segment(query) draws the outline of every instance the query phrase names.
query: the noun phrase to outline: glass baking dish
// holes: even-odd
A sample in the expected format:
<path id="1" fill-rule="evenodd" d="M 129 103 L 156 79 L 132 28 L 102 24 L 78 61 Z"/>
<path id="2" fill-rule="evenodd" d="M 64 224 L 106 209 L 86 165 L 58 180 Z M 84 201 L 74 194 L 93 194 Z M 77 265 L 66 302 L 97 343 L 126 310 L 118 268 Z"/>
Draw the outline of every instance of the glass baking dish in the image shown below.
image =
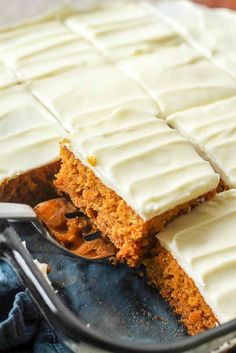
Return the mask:
<path id="1" fill-rule="evenodd" d="M 192 352 L 225 352 L 236 343 L 236 320 L 207 331 L 194 337 L 188 337 L 184 329 L 167 304 L 161 297 L 157 290 L 147 285 L 143 268 L 131 269 L 121 264 L 114 266 L 110 264 L 109 260 L 90 261 L 79 258 L 52 241 L 43 237 L 34 221 L 29 220 L 9 222 L 0 219 L 0 257 L 10 263 L 19 275 L 24 285 L 28 287 L 34 300 L 51 326 L 65 344 L 74 352 L 82 353 L 115 352 L 131 353 Z M 32 257 L 49 264 L 51 270 L 49 277 L 52 283 L 52 288 L 47 282 L 34 263 Z M 22 240 L 26 241 L 28 253 L 22 244 Z"/>
<path id="2" fill-rule="evenodd" d="M 178 320 L 173 314 L 167 303 L 162 299 L 157 290 L 147 285 L 143 269 L 131 269 L 121 264 L 113 266 L 106 260 L 96 262 L 86 261 L 75 256 L 53 242 L 42 237 L 40 233 L 30 221 L 13 222 L 11 228 L 3 232 L 6 225 L 0 219 L 0 257 L 10 263 L 18 273 L 22 281 L 29 289 L 33 298 L 52 327 L 64 343 L 74 352 L 82 353 L 115 352 L 157 353 L 198 352 L 224 352 L 236 344 L 236 320 L 203 333 L 194 337 L 188 337 L 187 333 Z M 42 15 L 56 7 L 66 4 L 88 6 L 92 1 L 73 0 L 69 1 L 63 0 L 58 1 L 50 0 L 13 0 L 6 6 L 5 0 L 0 0 L 1 13 L 0 26 L 7 26 L 16 24 Z M 33 262 L 32 257 L 49 264 L 52 270 L 49 276 L 53 289 L 46 281 Z M 29 254 L 22 245 L 21 240 L 26 241 Z"/>

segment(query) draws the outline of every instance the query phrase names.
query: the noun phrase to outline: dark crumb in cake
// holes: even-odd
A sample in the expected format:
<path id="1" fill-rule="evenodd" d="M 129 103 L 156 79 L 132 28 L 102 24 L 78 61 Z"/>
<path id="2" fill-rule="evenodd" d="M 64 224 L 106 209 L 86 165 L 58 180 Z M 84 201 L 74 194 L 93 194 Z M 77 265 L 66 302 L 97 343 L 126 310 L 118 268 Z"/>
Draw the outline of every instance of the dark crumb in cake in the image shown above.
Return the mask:
<path id="1" fill-rule="evenodd" d="M 216 192 L 219 193 L 226 191 L 230 189 L 228 185 L 221 179 L 220 180 L 220 181 L 217 187 Z"/>
<path id="2" fill-rule="evenodd" d="M 8 202 L 25 203 L 33 206 L 42 201 L 52 198 L 56 196 L 55 190 L 53 186 L 53 182 L 55 175 L 58 171 L 60 166 L 60 161 L 56 161 L 52 163 L 47 165 L 27 172 L 19 175 L 14 178 L 4 181 L 0 186 L 0 202 Z"/>

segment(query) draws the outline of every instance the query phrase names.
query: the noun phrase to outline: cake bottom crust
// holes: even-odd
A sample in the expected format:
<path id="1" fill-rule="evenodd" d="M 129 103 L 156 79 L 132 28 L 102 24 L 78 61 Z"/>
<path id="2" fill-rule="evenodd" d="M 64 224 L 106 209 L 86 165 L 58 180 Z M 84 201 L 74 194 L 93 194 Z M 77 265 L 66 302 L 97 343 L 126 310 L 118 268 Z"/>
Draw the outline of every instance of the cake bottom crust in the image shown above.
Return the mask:
<path id="1" fill-rule="evenodd" d="M 60 161 L 58 160 L 42 167 L 34 169 L 25 173 L 20 174 L 14 178 L 6 180 L 0 184 L 0 202 L 7 202 L 24 203 L 29 205 L 34 206 L 40 202 L 50 199 L 56 196 L 55 190 L 53 186 L 53 182 L 55 175 L 58 171 L 60 166 Z"/>
<path id="2" fill-rule="evenodd" d="M 207 304 L 192 280 L 178 264 L 170 252 L 169 252 L 160 245 L 158 243 L 151 258 L 144 261 L 149 282 L 159 288 L 161 294 L 169 303 L 176 314 L 180 316 L 182 322 L 190 335 L 195 335 L 207 329 L 212 328 L 218 325 L 218 321 L 211 309 Z"/>
<path id="3" fill-rule="evenodd" d="M 204 200 L 215 196 L 215 191 L 210 192 L 186 203 L 180 205 L 146 222 L 129 207 L 124 200 L 113 191 L 104 185 L 95 175 L 91 169 L 83 165 L 64 145 L 61 149 L 62 166 L 55 180 L 55 185 L 59 192 L 68 194 L 74 205 L 82 210 L 91 220 L 103 234 L 109 238 L 118 250 L 117 256 L 118 260 L 125 261 L 131 266 L 137 266 L 144 255 L 152 246 L 155 239 L 154 234 L 163 230 L 165 224 L 180 214 L 188 212 L 193 206 L 198 204 Z"/>

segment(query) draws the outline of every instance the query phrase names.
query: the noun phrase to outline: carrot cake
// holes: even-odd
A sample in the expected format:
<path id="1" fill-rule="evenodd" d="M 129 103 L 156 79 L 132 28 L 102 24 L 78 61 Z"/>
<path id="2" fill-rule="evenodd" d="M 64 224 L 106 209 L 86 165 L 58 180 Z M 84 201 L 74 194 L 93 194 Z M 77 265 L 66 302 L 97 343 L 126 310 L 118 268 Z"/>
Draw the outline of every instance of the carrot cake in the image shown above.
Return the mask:
<path id="1" fill-rule="evenodd" d="M 236 190 L 230 190 L 217 195 L 215 198 L 200 205 L 187 215 L 183 215 L 167 226 L 165 230 L 157 236 L 158 242 L 153 257 L 146 261 L 147 272 L 150 280 L 153 284 L 159 287 L 162 295 L 170 304 L 186 326 L 190 335 L 194 335 L 208 328 L 213 328 L 219 324 L 224 323 L 236 318 L 236 281 L 235 277 L 236 265 L 236 239 L 235 235 L 236 221 Z"/>
<path id="2" fill-rule="evenodd" d="M 155 6 L 141 6 L 141 4 L 132 4 L 128 3 L 115 12 L 111 7 L 69 17 L 64 22 L 76 32 L 84 36 L 110 60 L 117 66 L 138 82 L 157 103 L 161 108 L 163 117 L 181 111 L 223 100 L 236 94 L 236 82 L 232 75 L 214 61 L 212 56 L 206 54 L 199 46 L 193 45 L 193 41 L 182 33 L 176 25 L 159 10 L 160 4 L 154 12 Z M 175 6 L 177 14 L 182 12 L 178 8 L 178 1 Z M 169 4 L 169 12 L 171 12 L 172 0 Z M 133 11 L 129 10 L 129 6 L 134 6 Z M 207 10 L 213 12 L 213 19 L 217 17 L 212 10 Z M 192 7 L 202 7 L 196 5 Z"/>
<path id="3" fill-rule="evenodd" d="M 74 32 L 70 30 L 59 20 L 42 21 L 42 22 L 22 26 L 10 31 L 0 32 L 0 58 L 17 76 L 20 81 L 25 81 L 37 78 L 51 75 L 75 66 L 94 64 L 106 60 L 96 49 L 83 38 Z"/>
<path id="4" fill-rule="evenodd" d="M 225 8 L 211 9 L 205 6 L 201 6 L 193 3 L 192 1 L 184 0 L 176 1 L 163 0 L 156 2 L 152 8 L 158 16 L 158 18 L 167 22 L 181 34 L 189 42 L 198 50 L 229 72 L 236 78 L 236 43 L 235 39 L 236 15 L 234 11 Z"/>
<path id="5" fill-rule="evenodd" d="M 236 95 L 236 80 L 229 74 L 194 49 L 187 43 L 183 41 L 177 44 L 164 46 L 158 50 L 138 56 L 132 56 L 119 61 L 117 65 L 128 74 L 140 83 L 159 105 L 161 107 L 163 118 L 172 114 L 225 99 Z"/>
<path id="6" fill-rule="evenodd" d="M 144 253 L 151 245 L 154 234 L 163 229 L 164 225 L 175 216 L 190 209 L 192 205 L 196 204 L 213 195 L 219 181 L 218 175 L 214 173 L 209 164 L 200 157 L 185 139 L 163 121 L 148 113 L 131 109 L 119 109 L 100 121 L 90 121 L 90 125 L 80 128 L 77 133 L 71 135 L 62 144 L 61 151 L 62 165 L 57 177 L 55 184 L 58 190 L 69 195 L 75 206 L 80 208 L 87 214 L 102 233 L 110 239 L 119 250 L 117 257 L 126 261 L 131 265 L 136 265 Z"/>
<path id="7" fill-rule="evenodd" d="M 158 47 L 164 42 L 173 40 L 179 35 L 177 31 L 163 21 L 157 21 L 156 16 L 145 9 L 140 3 L 129 1 L 121 4 L 118 1 L 116 5 L 104 7 L 99 9 L 93 9 L 87 13 L 83 13 L 68 17 L 65 21 L 66 25 L 77 33 L 83 35 L 89 40 L 105 55 L 113 60 L 134 54 L 141 54 L 142 52 L 149 51 L 154 47 Z"/>
<path id="8" fill-rule="evenodd" d="M 85 11 L 70 11 L 64 16 L 52 16 L 16 27 L 0 31 L 0 201 L 22 202 L 34 205 L 43 200 L 48 200 L 36 207 L 37 214 L 60 243 L 80 255 L 98 256 L 105 252 L 116 253 L 117 259 L 134 266 L 144 261 L 150 281 L 157 286 L 186 326 L 191 335 L 236 318 L 235 300 L 236 284 L 234 280 L 236 239 L 234 235 L 236 210 L 236 189 L 216 195 L 216 190 L 236 187 L 236 164 L 233 159 L 236 152 L 236 78 L 235 34 L 236 14 L 227 10 L 210 10 L 183 0 L 177 2 L 160 0 L 153 6 L 138 2 L 114 2 Z M 61 198 L 50 200 L 55 194 L 52 185 L 56 173 L 54 185 Z M 59 141 L 61 141 L 61 152 L 59 158 Z"/>
<path id="9" fill-rule="evenodd" d="M 22 87 L 19 86 L 0 91 L 0 202 L 9 201 L 29 203 L 33 205 L 44 199 L 50 198 L 54 195 L 52 187 L 52 181 L 56 172 L 59 168 L 59 142 L 65 134 L 64 131 L 49 112 L 42 106 Z"/>
<path id="10" fill-rule="evenodd" d="M 158 104 L 153 100 L 137 82 L 109 63 L 99 65 L 79 67 L 57 75 L 43 79 L 34 81 L 28 85 L 28 89 L 54 114 L 68 132 L 74 132 L 81 126 L 87 125 L 94 121 L 98 121 L 108 115 L 117 108 L 136 108 L 153 114 L 158 115 L 160 111 Z"/>
<path id="11" fill-rule="evenodd" d="M 232 157 L 236 154 L 236 96 L 231 98 L 201 107 L 197 107 L 187 111 L 174 114 L 169 116 L 167 119 L 168 124 L 177 130 L 191 142 L 202 156 L 202 157 L 210 162 L 215 170 L 220 174 L 223 182 L 227 188 L 236 188 L 236 163 Z"/>

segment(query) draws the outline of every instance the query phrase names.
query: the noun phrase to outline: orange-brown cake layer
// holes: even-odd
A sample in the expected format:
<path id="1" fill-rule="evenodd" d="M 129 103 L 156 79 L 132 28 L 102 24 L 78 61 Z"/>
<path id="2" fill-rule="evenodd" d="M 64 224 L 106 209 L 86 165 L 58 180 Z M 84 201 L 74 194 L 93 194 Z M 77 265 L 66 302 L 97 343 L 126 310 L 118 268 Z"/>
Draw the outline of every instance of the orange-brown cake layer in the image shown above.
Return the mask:
<path id="1" fill-rule="evenodd" d="M 146 222 L 130 208 L 122 198 L 118 196 L 115 192 L 104 185 L 94 174 L 90 169 L 82 164 L 66 147 L 61 147 L 62 166 L 56 178 L 55 185 L 59 192 L 68 194 L 75 206 L 81 208 L 102 233 L 108 237 L 119 250 L 117 257 L 120 260 L 125 260 L 131 266 L 137 265 L 145 253 L 152 245 L 153 239 L 153 235 L 162 230 L 167 222 L 168 222 L 178 215 L 189 211 L 191 207 L 197 204 L 204 199 L 212 197 L 215 193 L 214 191 L 206 194 L 189 202 L 182 204 Z"/>
<path id="2" fill-rule="evenodd" d="M 207 329 L 215 327 L 218 323 L 218 322 L 211 309 L 206 303 L 193 281 L 183 270 L 178 264 L 171 254 L 160 245 L 158 244 L 152 252 L 152 257 L 144 261 L 146 267 L 148 278 L 151 283 L 159 288 L 161 294 L 169 303 L 176 314 L 180 316 L 181 320 L 186 327 L 190 335 L 195 335 Z"/>
<path id="3" fill-rule="evenodd" d="M 55 191 L 53 187 L 53 182 L 55 175 L 58 171 L 60 166 L 60 161 L 56 161 L 47 165 L 27 172 L 19 175 L 11 179 L 6 180 L 0 184 L 0 202 L 8 202 L 25 203 L 33 206 L 42 201 L 47 200 L 56 196 Z"/>

